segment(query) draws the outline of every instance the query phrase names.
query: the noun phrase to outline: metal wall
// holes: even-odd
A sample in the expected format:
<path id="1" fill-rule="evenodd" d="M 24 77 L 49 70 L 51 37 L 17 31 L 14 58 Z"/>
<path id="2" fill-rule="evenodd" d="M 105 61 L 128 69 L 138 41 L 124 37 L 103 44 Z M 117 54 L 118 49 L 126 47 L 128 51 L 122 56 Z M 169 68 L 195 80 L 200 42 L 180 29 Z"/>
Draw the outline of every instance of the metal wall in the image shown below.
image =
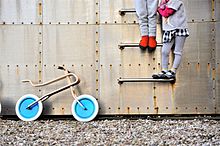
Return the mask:
<path id="1" fill-rule="evenodd" d="M 31 93 L 40 96 L 66 84 L 65 80 L 56 84 L 39 88 L 34 88 L 27 84 L 20 83 L 22 79 L 30 79 L 39 83 L 50 80 L 63 74 L 62 71 L 57 70 L 57 65 L 64 65 L 81 78 L 81 82 L 76 88 L 78 94 L 90 94 L 96 97 L 100 105 L 100 115 L 131 114 L 220 114 L 220 68 L 219 64 L 220 60 L 220 43 L 218 38 L 220 38 L 220 2 L 217 0 L 183 0 L 187 11 L 190 36 L 185 43 L 183 59 L 177 75 L 177 81 L 175 84 L 165 83 L 128 83 L 118 84 L 117 78 L 146 77 L 151 77 L 152 73 L 160 71 L 161 53 L 161 46 L 153 53 L 143 52 L 137 47 L 119 49 L 120 43 L 138 43 L 140 38 L 140 33 L 137 18 L 133 11 L 124 15 L 120 15 L 119 11 L 125 9 L 134 10 L 134 0 L 129 0 L 43 0 L 0 0 L 0 97 L 2 105 L 2 115 L 15 115 L 14 108 L 17 100 L 24 94 Z M 69 89 L 52 97 L 44 103 L 44 115 L 71 115 L 70 108 L 73 101 Z M 162 34 L 158 20 L 157 39 L 158 43 L 161 43 Z M 169 61 L 172 62 L 172 56 Z"/>

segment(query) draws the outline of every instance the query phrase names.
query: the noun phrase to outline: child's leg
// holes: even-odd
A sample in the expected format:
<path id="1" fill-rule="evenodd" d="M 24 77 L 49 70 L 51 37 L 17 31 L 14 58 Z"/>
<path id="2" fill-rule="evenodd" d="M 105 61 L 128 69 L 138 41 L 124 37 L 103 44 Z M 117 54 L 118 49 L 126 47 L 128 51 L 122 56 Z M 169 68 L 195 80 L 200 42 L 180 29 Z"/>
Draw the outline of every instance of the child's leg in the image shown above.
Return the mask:
<path id="1" fill-rule="evenodd" d="M 147 0 L 147 4 L 148 16 L 149 32 L 149 42 L 148 47 L 149 45 L 149 51 L 152 51 L 156 49 L 157 42 L 156 41 L 156 32 L 157 18 L 157 14 L 158 0 Z"/>
<path id="2" fill-rule="evenodd" d="M 176 36 L 175 39 L 175 46 L 174 55 L 175 53 L 174 60 L 172 70 L 173 71 L 175 72 L 179 66 L 181 62 L 182 54 L 183 49 L 186 37 Z"/>
<path id="3" fill-rule="evenodd" d="M 172 47 L 174 43 L 174 39 L 172 39 L 172 41 L 167 43 L 163 43 L 162 52 L 162 70 L 163 70 L 167 71 L 168 69 L 169 55 Z"/>
<path id="4" fill-rule="evenodd" d="M 148 15 L 147 4 L 147 0 L 135 0 L 135 7 L 139 22 L 141 34 L 141 36 L 148 36 Z"/>
<path id="5" fill-rule="evenodd" d="M 157 18 L 157 14 L 158 0 L 147 0 L 147 8 L 148 14 L 149 30 L 149 36 L 156 36 L 156 30 Z"/>

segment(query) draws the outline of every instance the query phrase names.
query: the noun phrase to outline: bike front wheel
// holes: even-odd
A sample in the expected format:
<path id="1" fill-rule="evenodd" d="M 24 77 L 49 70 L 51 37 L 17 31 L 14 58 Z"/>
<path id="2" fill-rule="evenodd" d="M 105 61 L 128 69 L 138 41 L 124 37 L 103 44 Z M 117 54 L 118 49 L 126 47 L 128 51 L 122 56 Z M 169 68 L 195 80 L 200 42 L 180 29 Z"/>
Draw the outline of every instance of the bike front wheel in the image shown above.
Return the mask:
<path id="1" fill-rule="evenodd" d="M 39 99 L 36 95 L 31 94 L 27 94 L 23 96 L 17 101 L 15 109 L 16 110 L 16 114 L 19 118 L 20 119 L 24 121 L 33 121 L 37 119 L 41 114 L 43 109 L 43 105 L 41 101 L 39 101 L 35 104 L 29 108 L 27 108 L 29 105 Z"/>
<path id="2" fill-rule="evenodd" d="M 87 122 L 93 120 L 97 115 L 99 110 L 99 106 L 97 101 L 93 96 L 89 95 L 82 95 L 78 97 L 77 96 L 77 100 L 74 100 L 72 105 L 72 109 L 71 110 L 73 115 L 76 120 L 83 122 Z M 84 108 L 76 101 L 78 100 L 84 107 Z"/>

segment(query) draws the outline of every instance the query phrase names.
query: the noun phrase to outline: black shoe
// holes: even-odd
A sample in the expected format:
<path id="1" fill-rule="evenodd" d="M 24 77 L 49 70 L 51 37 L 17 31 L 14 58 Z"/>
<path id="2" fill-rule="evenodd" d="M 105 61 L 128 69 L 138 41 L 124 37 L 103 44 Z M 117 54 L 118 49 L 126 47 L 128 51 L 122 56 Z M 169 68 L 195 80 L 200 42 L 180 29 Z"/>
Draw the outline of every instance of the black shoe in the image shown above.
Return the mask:
<path id="1" fill-rule="evenodd" d="M 176 77 L 176 76 L 175 72 L 174 72 L 170 70 L 165 74 L 165 75 L 167 79 L 175 79 Z"/>
<path id="2" fill-rule="evenodd" d="M 148 48 L 148 52 L 151 53 L 155 51 L 156 50 L 156 46 L 155 48 L 149 47 Z"/>
<path id="3" fill-rule="evenodd" d="M 139 48 L 142 50 L 145 50 L 149 47 L 147 46 L 145 47 L 139 44 Z"/>
<path id="4" fill-rule="evenodd" d="M 153 79 L 165 79 L 166 77 L 166 72 L 165 71 L 161 71 L 161 73 L 154 74 L 152 75 Z"/>

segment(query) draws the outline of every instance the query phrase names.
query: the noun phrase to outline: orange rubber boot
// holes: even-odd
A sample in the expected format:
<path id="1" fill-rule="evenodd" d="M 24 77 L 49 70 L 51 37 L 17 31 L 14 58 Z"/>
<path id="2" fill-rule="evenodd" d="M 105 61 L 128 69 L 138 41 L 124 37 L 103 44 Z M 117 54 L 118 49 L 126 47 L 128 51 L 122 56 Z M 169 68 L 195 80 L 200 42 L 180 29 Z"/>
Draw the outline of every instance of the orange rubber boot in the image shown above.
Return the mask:
<path id="1" fill-rule="evenodd" d="M 142 38 L 139 44 L 140 49 L 144 50 L 147 49 L 148 45 L 149 37 L 147 36 L 142 36 Z"/>
<path id="2" fill-rule="evenodd" d="M 148 46 L 149 44 L 148 51 L 151 52 L 155 50 L 157 45 L 156 38 L 155 36 L 150 36 L 149 38 L 149 42 Z"/>

